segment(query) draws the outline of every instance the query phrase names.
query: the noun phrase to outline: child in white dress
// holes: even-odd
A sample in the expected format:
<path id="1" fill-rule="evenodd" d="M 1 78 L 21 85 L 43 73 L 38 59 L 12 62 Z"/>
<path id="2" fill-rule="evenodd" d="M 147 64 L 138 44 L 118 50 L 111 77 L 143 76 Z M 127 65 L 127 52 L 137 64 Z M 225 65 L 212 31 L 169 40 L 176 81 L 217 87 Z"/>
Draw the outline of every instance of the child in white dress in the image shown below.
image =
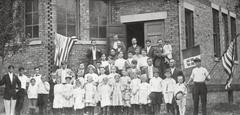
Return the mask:
<path id="1" fill-rule="evenodd" d="M 37 86 L 35 78 L 31 78 L 30 80 L 30 84 L 28 88 L 27 95 L 28 93 L 29 105 L 29 113 L 32 115 L 32 114 L 36 114 L 37 104 L 37 99 L 38 95 L 37 90 Z"/>
<path id="2" fill-rule="evenodd" d="M 66 80 L 66 84 L 64 84 L 63 89 L 63 95 L 64 99 L 63 108 L 65 114 L 72 114 L 73 110 L 73 101 L 74 103 L 73 98 L 73 85 L 71 83 L 71 78 L 73 78 L 68 76 L 64 79 Z"/>
<path id="3" fill-rule="evenodd" d="M 103 82 L 103 80 L 105 77 L 108 78 L 108 75 L 105 74 L 105 69 L 102 65 L 100 68 L 100 74 L 98 80 L 98 85 L 101 85 Z"/>
<path id="4" fill-rule="evenodd" d="M 104 115 L 110 115 L 110 111 L 111 99 L 110 100 L 112 92 L 112 88 L 108 83 L 108 78 L 106 77 L 104 77 L 102 83 L 103 84 L 99 84 L 99 88 L 98 89 L 100 101 L 103 114 Z"/>
<path id="5" fill-rule="evenodd" d="M 53 114 L 56 115 L 61 115 L 63 111 L 63 107 L 64 101 L 63 92 L 64 94 L 63 89 L 64 87 L 62 83 L 61 85 L 61 80 L 60 78 L 56 79 L 56 83 L 58 84 L 54 85 L 54 93 L 53 108 Z"/>
<path id="6" fill-rule="evenodd" d="M 134 75 L 130 85 L 131 91 L 131 105 L 133 112 L 132 110 L 132 115 L 138 115 L 139 111 L 138 113 L 139 109 L 139 90 L 141 82 L 141 81 L 138 77 L 136 74 L 135 77 Z"/>
<path id="7" fill-rule="evenodd" d="M 92 76 L 93 81 L 96 83 L 98 82 L 98 75 L 95 73 L 94 72 L 96 68 L 92 65 L 88 65 L 88 70 L 89 72 L 85 75 L 84 79 L 85 77 L 85 81 L 87 81 L 88 76 Z"/>
<path id="8" fill-rule="evenodd" d="M 130 113 L 130 109 L 131 105 L 130 101 L 131 97 L 131 91 L 130 87 L 131 79 L 128 75 L 127 71 L 125 70 L 123 70 L 122 72 L 122 76 L 123 75 L 120 79 L 123 89 L 122 93 L 123 97 L 123 109 L 124 115 L 129 115 Z"/>
<path id="9" fill-rule="evenodd" d="M 109 84 L 112 85 L 113 85 L 115 81 L 115 77 L 114 79 L 115 75 L 119 74 L 117 72 L 117 70 L 116 66 L 112 66 L 111 68 L 111 72 L 108 76 Z"/>
<path id="10" fill-rule="evenodd" d="M 78 115 L 82 115 L 84 114 L 84 110 L 83 110 L 85 106 L 84 99 L 85 91 L 81 82 L 82 81 L 76 80 L 76 83 L 73 90 L 74 107 L 75 113 Z"/>
<path id="11" fill-rule="evenodd" d="M 147 55 L 147 51 L 144 49 L 142 49 L 141 52 L 142 56 L 140 57 L 138 61 L 140 63 L 138 64 L 140 68 L 141 70 L 143 67 L 147 67 L 148 66 L 147 61 L 147 60 L 149 57 Z"/>
<path id="12" fill-rule="evenodd" d="M 167 111 L 168 113 L 172 112 L 170 113 L 175 114 L 173 103 L 174 94 L 176 83 L 176 82 L 171 76 L 171 71 L 172 70 L 168 69 L 164 72 L 166 73 L 164 74 L 166 77 L 163 81 L 163 90 L 164 100 L 166 104 Z"/>
<path id="13" fill-rule="evenodd" d="M 125 67 L 124 68 L 125 64 L 125 61 L 127 61 L 123 58 L 124 54 L 121 50 L 118 54 L 118 59 L 115 60 L 115 65 L 117 68 L 120 74 L 121 72 Z"/>
<path id="14" fill-rule="evenodd" d="M 139 101 L 141 113 L 145 114 L 149 114 L 147 113 L 148 111 L 148 105 L 150 102 L 149 96 L 150 92 L 150 85 L 151 84 L 147 83 L 148 77 L 147 79 L 147 74 L 142 74 L 140 78 L 141 79 L 141 83 L 139 87 L 139 96 L 140 94 L 139 99 Z"/>
<path id="15" fill-rule="evenodd" d="M 95 84 L 93 80 L 93 77 L 91 76 L 87 76 L 87 83 L 85 85 L 85 105 L 86 113 L 88 113 L 88 115 L 94 115 L 94 108 L 96 105 L 96 94 L 97 92 Z"/>
<path id="16" fill-rule="evenodd" d="M 112 87 L 113 87 L 112 98 L 112 106 L 114 107 L 114 111 L 115 115 L 122 115 L 122 109 L 123 103 L 122 92 L 123 88 L 121 83 L 120 80 L 120 74 L 116 74 L 115 77 L 115 82 Z"/>
<path id="17" fill-rule="evenodd" d="M 165 43 L 163 47 L 163 51 L 166 56 L 169 60 L 172 59 L 172 47 L 169 41 L 165 41 Z"/>
<path id="18" fill-rule="evenodd" d="M 185 115 L 186 107 L 185 108 L 186 104 L 187 88 L 184 83 L 184 81 L 183 76 L 179 76 L 177 77 L 178 83 L 176 84 L 175 91 L 175 97 L 177 104 L 179 108 L 179 111 L 180 115 Z"/>

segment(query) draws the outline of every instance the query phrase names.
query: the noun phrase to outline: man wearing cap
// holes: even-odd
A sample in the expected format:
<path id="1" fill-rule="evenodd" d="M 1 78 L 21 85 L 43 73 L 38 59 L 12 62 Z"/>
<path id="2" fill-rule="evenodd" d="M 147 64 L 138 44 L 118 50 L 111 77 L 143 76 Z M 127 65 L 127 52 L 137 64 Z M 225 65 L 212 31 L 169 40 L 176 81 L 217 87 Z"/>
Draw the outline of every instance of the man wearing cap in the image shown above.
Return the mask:
<path id="1" fill-rule="evenodd" d="M 206 110 L 207 98 L 207 87 L 205 83 L 205 82 L 210 80 L 211 79 L 209 74 L 206 68 L 202 67 L 201 64 L 201 60 L 199 58 L 195 58 L 197 59 L 194 59 L 194 64 L 195 62 L 196 66 L 192 71 L 192 73 L 188 82 L 187 81 L 187 85 L 193 81 L 194 82 L 192 92 L 193 97 L 194 107 L 193 115 L 198 115 L 199 98 L 199 97 L 201 98 L 202 110 L 202 115 L 207 115 L 206 111 L 207 109 Z"/>

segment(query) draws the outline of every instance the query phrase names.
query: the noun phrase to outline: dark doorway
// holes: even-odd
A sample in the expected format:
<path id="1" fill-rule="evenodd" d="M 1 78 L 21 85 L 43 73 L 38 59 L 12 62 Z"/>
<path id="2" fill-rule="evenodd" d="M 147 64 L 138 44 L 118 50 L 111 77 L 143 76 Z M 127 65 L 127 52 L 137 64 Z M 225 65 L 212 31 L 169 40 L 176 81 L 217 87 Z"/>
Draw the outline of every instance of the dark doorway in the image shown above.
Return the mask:
<path id="1" fill-rule="evenodd" d="M 131 40 L 134 36 L 137 40 L 137 44 L 143 48 L 144 48 L 144 22 L 134 22 L 132 23 L 126 23 L 127 39 L 127 47 L 130 47 L 132 45 Z"/>

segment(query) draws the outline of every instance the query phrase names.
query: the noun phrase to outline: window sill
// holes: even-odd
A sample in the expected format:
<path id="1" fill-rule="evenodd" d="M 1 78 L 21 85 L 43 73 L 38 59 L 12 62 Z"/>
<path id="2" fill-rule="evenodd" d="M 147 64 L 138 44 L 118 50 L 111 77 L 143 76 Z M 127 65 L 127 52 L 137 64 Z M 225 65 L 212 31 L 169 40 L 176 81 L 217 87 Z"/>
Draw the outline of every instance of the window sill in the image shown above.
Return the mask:
<path id="1" fill-rule="evenodd" d="M 41 45 L 42 44 L 42 40 L 38 38 L 32 38 L 29 43 L 30 47 L 32 45 Z"/>
<path id="2" fill-rule="evenodd" d="M 233 63 L 238 65 L 239 63 L 239 61 L 233 61 L 235 62 Z"/>
<path id="3" fill-rule="evenodd" d="M 78 44 L 90 45 L 91 44 L 91 40 L 79 40 L 75 43 Z M 107 41 L 104 41 L 96 40 L 96 44 L 101 45 L 107 45 Z"/>

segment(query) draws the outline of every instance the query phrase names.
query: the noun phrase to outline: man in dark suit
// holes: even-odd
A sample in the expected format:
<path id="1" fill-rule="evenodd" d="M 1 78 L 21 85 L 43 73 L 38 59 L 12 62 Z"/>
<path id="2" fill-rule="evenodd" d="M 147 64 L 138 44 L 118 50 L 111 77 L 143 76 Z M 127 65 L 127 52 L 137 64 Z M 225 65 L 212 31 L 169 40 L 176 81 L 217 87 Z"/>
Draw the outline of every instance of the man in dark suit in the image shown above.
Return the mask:
<path id="1" fill-rule="evenodd" d="M 140 49 L 137 51 L 141 51 L 141 47 L 137 45 L 137 39 L 136 38 L 132 38 L 132 47 L 131 45 L 128 49 L 128 51 L 134 52 L 134 56 L 136 53 L 136 51 L 135 53 L 136 49 Z"/>
<path id="2" fill-rule="evenodd" d="M 157 68 L 153 66 L 153 62 L 152 58 L 148 58 L 147 61 L 148 66 L 146 68 L 145 66 L 142 72 L 147 74 L 149 80 L 152 78 L 154 73 L 157 72 L 158 72 L 158 68 Z"/>
<path id="3" fill-rule="evenodd" d="M 16 92 L 17 92 L 16 90 L 16 86 L 18 86 L 18 88 L 21 88 L 21 83 L 17 76 L 13 73 L 14 71 L 14 66 L 10 65 L 8 67 L 8 73 L 4 75 L 2 79 L 0 81 L 0 86 L 5 85 L 4 92 L 4 103 L 6 115 L 14 115 L 15 113 L 16 97 L 17 97 Z"/>
<path id="4" fill-rule="evenodd" d="M 147 56 L 151 58 L 153 58 L 154 54 L 154 49 L 151 45 L 151 40 L 146 40 L 145 46 L 146 45 L 145 49 L 147 52 Z"/>
<path id="5" fill-rule="evenodd" d="M 173 59 L 172 58 L 169 62 L 170 69 L 172 74 L 172 78 L 176 81 L 176 84 L 178 82 L 177 79 L 178 76 L 183 76 L 184 83 L 185 81 L 185 77 L 182 70 L 181 70 L 177 68 L 176 67 L 176 61 Z"/>
<path id="6" fill-rule="evenodd" d="M 158 68 L 159 69 L 159 73 L 162 78 L 164 78 L 163 75 L 164 77 L 164 72 L 167 67 L 167 64 L 165 62 L 165 56 L 163 50 L 163 43 L 162 39 L 159 39 L 158 42 L 158 46 L 155 47 L 154 52 L 154 66 Z"/>
<path id="7" fill-rule="evenodd" d="M 97 49 L 96 44 L 96 40 L 92 40 L 91 43 L 92 44 L 91 48 L 88 49 L 87 52 L 88 63 L 91 64 L 96 65 L 96 60 L 97 60 L 101 57 L 102 53 L 100 49 Z"/>
<path id="8" fill-rule="evenodd" d="M 183 83 L 184 81 L 185 83 L 185 77 L 183 73 L 182 70 L 176 68 L 176 61 L 173 59 L 172 58 L 169 62 L 169 64 L 172 76 L 171 76 L 176 82 L 177 83 L 178 83 L 177 78 L 179 76 L 183 76 L 183 81 L 184 79 Z M 179 108 L 175 100 L 173 102 L 174 112 L 175 110 L 177 114 L 175 115 L 180 115 L 179 110 Z"/>

